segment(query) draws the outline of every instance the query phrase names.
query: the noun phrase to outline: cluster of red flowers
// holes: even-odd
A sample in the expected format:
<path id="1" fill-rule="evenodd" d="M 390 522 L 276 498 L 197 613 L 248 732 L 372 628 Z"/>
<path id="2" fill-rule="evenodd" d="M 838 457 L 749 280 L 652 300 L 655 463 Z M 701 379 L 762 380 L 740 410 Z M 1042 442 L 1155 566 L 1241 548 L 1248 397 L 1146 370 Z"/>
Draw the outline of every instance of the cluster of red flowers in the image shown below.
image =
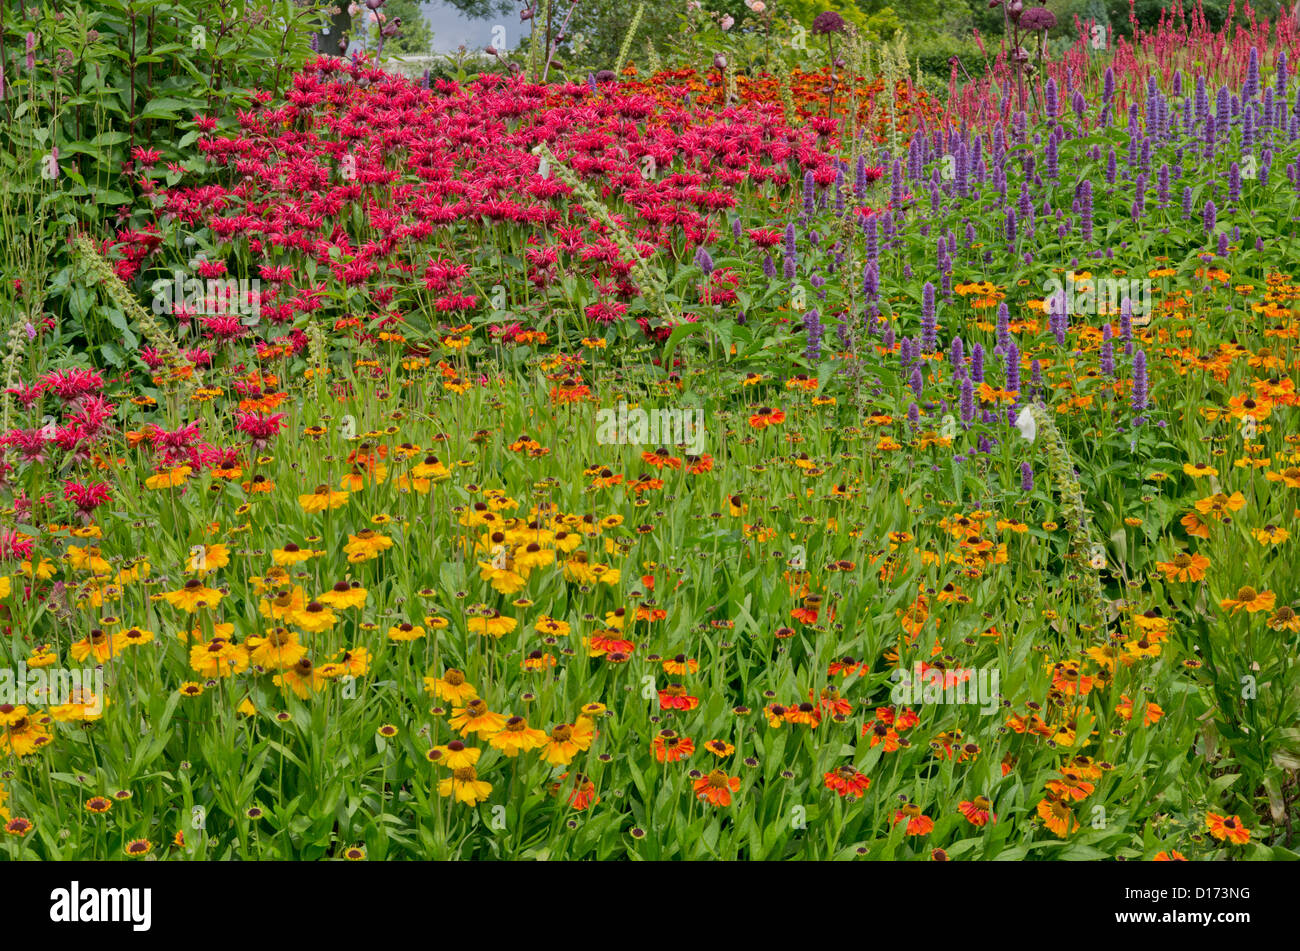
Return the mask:
<path id="1" fill-rule="evenodd" d="M 563 277 L 587 282 L 586 311 L 595 323 L 620 322 L 636 291 L 631 248 L 646 262 L 684 261 L 696 246 L 716 241 L 745 192 L 773 193 L 810 173 L 827 185 L 838 171 L 816 128 L 788 126 L 779 104 L 766 101 L 720 110 L 683 101 L 668 107 L 636 84 L 533 84 L 488 74 L 464 85 L 440 80 L 430 88 L 361 63 L 319 58 L 295 76 L 284 102 L 239 113 L 237 134 L 219 135 L 205 116 L 197 147 L 217 171 L 209 181 L 165 191 L 161 211 L 187 228 L 210 231 L 231 275 L 260 274 L 259 313 L 265 330 L 301 328 L 299 317 L 329 306 L 331 290 L 347 288 L 349 309 L 371 321 L 398 323 L 416 311 L 463 321 L 488 305 L 473 289 L 517 285 L 517 269 L 504 247 L 523 257 L 529 284 L 543 295 Z M 158 241 L 153 226 L 117 236 L 117 270 L 123 277 L 146 276 Z M 532 150 L 542 143 L 610 209 L 612 217 L 594 214 Z M 701 293 L 714 304 L 734 299 L 735 276 L 723 271 Z M 301 333 L 258 344 L 302 350 Z M 198 333 L 220 344 L 222 338 L 201 322 Z"/>

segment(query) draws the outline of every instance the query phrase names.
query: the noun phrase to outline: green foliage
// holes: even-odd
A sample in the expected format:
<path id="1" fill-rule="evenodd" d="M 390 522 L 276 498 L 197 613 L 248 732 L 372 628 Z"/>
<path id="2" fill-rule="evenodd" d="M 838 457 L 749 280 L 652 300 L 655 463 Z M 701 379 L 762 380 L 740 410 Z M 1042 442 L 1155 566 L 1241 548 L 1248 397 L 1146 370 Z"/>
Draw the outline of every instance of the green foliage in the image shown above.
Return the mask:
<path id="1" fill-rule="evenodd" d="M 118 209 L 133 205 L 141 188 L 154 181 L 174 183 L 182 173 L 167 166 L 195 169 L 204 161 L 194 155 L 195 115 L 225 113 L 250 106 L 252 86 L 281 94 L 290 75 L 310 54 L 309 35 L 319 13 L 292 0 L 267 0 L 257 3 L 204 0 L 99 0 L 93 5 L 78 4 L 6 10 L 0 28 L 0 67 L 7 85 L 0 107 L 0 199 L 12 228 L 43 244 L 39 250 L 29 247 L 28 260 L 41 259 L 46 273 L 20 275 L 8 256 L 0 265 L 0 276 L 50 283 L 48 305 L 69 315 L 76 330 L 91 316 L 88 302 L 69 311 L 68 233 L 83 229 L 101 240 Z M 157 153 L 156 160 L 135 164 L 132 153 L 137 148 Z"/>

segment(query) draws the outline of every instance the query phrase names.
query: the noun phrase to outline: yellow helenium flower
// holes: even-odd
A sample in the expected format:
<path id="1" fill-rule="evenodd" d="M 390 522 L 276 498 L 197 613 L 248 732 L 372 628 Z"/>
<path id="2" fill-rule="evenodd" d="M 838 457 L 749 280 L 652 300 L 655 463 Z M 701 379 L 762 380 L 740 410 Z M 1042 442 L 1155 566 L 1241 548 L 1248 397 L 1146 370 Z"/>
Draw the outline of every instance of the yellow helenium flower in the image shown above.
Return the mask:
<path id="1" fill-rule="evenodd" d="M 540 730 L 529 727 L 526 719 L 521 716 L 512 716 L 505 721 L 503 728 L 489 739 L 490 745 L 500 750 L 507 757 L 516 757 L 520 752 L 538 748 L 547 744 L 548 740 L 547 734 Z"/>
<path id="2" fill-rule="evenodd" d="M 447 670 L 442 678 L 424 677 L 426 691 L 438 699 L 446 700 L 456 704 L 462 704 L 477 697 L 476 688 L 467 682 L 464 673 L 457 669 L 452 668 Z"/>
<path id="3" fill-rule="evenodd" d="M 513 618 L 501 616 L 495 609 L 490 616 L 478 616 L 470 618 L 467 622 L 467 629 L 472 633 L 496 637 L 500 637 L 514 630 L 518 622 Z"/>
<path id="4" fill-rule="evenodd" d="M 262 637 L 253 636 L 248 639 L 248 644 L 251 649 L 250 659 L 251 663 L 268 671 L 277 670 L 293 666 L 306 655 L 307 649 L 299 643 L 297 633 L 284 628 L 276 628 Z"/>
<path id="5" fill-rule="evenodd" d="M 368 560 L 378 557 L 380 553 L 392 547 L 393 543 L 392 539 L 369 529 L 365 529 L 354 535 L 349 535 L 349 542 L 344 547 L 344 551 L 347 555 L 349 562 L 356 562 Z"/>
<path id="6" fill-rule="evenodd" d="M 272 559 L 274 564 L 282 566 L 292 566 L 306 561 L 323 554 L 323 552 L 301 548 L 294 543 L 288 543 L 281 549 L 272 550 Z"/>
<path id="7" fill-rule="evenodd" d="M 235 644 L 222 638 L 214 638 L 211 642 L 204 644 L 196 644 L 191 647 L 190 658 L 190 666 L 197 673 L 206 677 L 229 677 L 248 669 L 250 660 L 248 652 L 242 645 Z"/>
<path id="8" fill-rule="evenodd" d="M 359 585 L 354 587 L 345 581 L 340 581 L 328 591 L 320 595 L 317 600 L 322 603 L 336 609 L 358 608 L 363 606 L 367 598 L 367 590 Z"/>
<path id="9" fill-rule="evenodd" d="M 481 749 L 469 747 L 460 741 L 454 740 L 444 746 L 435 746 L 428 758 L 432 761 L 455 770 L 475 766 L 480 758 L 481 754 Z"/>
<path id="10" fill-rule="evenodd" d="M 456 800 L 473 806 L 490 795 L 492 788 L 491 784 L 478 779 L 474 766 L 468 766 L 454 771 L 452 777 L 442 780 L 439 784 L 438 789 L 441 796 L 454 796 Z"/>
<path id="11" fill-rule="evenodd" d="M 401 624 L 392 626 L 388 630 L 387 635 L 390 640 L 401 642 L 407 642 L 416 640 L 425 636 L 425 632 L 423 628 L 417 625 L 413 625 L 407 622 Z"/>
<path id="12" fill-rule="evenodd" d="M 308 513 L 314 513 L 338 508 L 346 504 L 348 499 L 348 493 L 343 491 L 333 491 L 326 485 L 319 485 L 313 493 L 299 495 L 298 500 L 301 508 Z"/>
<path id="13" fill-rule="evenodd" d="M 172 488 L 183 484 L 188 478 L 192 471 L 191 466 L 183 465 L 164 472 L 156 474 L 146 479 L 145 483 L 147 488 L 152 489 Z"/>
<path id="14" fill-rule="evenodd" d="M 306 607 L 307 601 L 304 590 L 296 585 L 291 588 L 286 588 L 276 592 L 271 598 L 262 599 L 259 603 L 259 613 L 264 617 L 278 620 L 292 617 Z"/>
<path id="15" fill-rule="evenodd" d="M 163 593 L 162 598 L 174 607 L 179 608 L 189 613 L 193 613 L 201 607 L 212 608 L 216 607 L 224 596 L 220 591 L 206 587 L 199 580 L 190 580 L 180 590 Z"/>
<path id="16" fill-rule="evenodd" d="M 553 766 L 567 766 L 578 753 L 589 749 L 595 737 L 595 733 L 591 719 L 580 716 L 575 724 L 561 724 L 552 729 L 541 754 L 544 761 Z"/>
<path id="17" fill-rule="evenodd" d="M 331 628 L 338 620 L 337 616 L 327 607 L 318 601 L 314 601 L 307 604 L 303 609 L 293 613 L 290 622 L 306 631 L 314 633 Z"/>
<path id="18" fill-rule="evenodd" d="M 453 708 L 453 714 L 448 723 L 454 729 L 459 730 L 462 736 L 467 736 L 471 733 L 478 733 L 486 737 L 492 736 L 503 727 L 506 719 L 502 714 L 491 713 L 485 701 L 475 698 L 462 708 Z"/>

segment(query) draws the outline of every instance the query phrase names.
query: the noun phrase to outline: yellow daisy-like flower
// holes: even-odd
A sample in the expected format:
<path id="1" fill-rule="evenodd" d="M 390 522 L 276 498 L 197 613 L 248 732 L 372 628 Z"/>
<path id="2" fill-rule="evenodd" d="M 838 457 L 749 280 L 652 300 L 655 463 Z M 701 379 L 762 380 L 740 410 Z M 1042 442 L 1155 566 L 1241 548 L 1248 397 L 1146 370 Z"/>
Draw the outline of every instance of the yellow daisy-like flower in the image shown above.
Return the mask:
<path id="1" fill-rule="evenodd" d="M 347 503 L 349 495 L 346 491 L 333 491 L 326 485 L 320 485 L 311 493 L 298 495 L 299 506 L 307 513 L 313 513 L 340 508 Z"/>
<path id="2" fill-rule="evenodd" d="M 203 583 L 196 579 L 191 579 L 179 590 L 165 593 L 161 596 L 168 604 L 192 614 L 201 608 L 215 608 L 224 596 L 220 591 L 205 587 Z"/>
<path id="3" fill-rule="evenodd" d="M 495 609 L 489 616 L 477 616 L 470 618 L 467 622 L 467 627 L 470 632 L 499 638 L 513 631 L 517 625 L 517 621 L 513 618 L 503 616 Z"/>
<path id="4" fill-rule="evenodd" d="M 325 553 L 309 549 L 304 549 L 293 543 L 288 543 L 281 549 L 272 550 L 272 559 L 274 564 L 282 566 L 292 566 L 306 561 Z"/>
<path id="5" fill-rule="evenodd" d="M 145 480 L 146 487 L 153 490 L 176 487 L 185 483 L 193 469 L 187 465 L 183 465 L 166 471 L 155 474 Z"/>
<path id="6" fill-rule="evenodd" d="M 196 644 L 191 647 L 190 658 L 190 666 L 197 673 L 206 677 L 229 677 L 248 669 L 250 660 L 247 648 L 221 638 L 215 638 L 207 644 Z"/>
<path id="7" fill-rule="evenodd" d="M 552 729 L 543 748 L 541 756 L 546 763 L 553 766 L 568 766 L 578 753 L 589 749 L 595 737 L 595 732 L 592 719 L 580 716 L 574 724 L 560 724 Z"/>
<path id="8" fill-rule="evenodd" d="M 500 750 L 506 757 L 515 757 L 521 752 L 541 747 L 547 744 L 548 736 L 543 731 L 529 727 L 526 719 L 521 716 L 512 716 L 505 721 L 502 729 L 489 738 L 490 745 Z"/>
<path id="9" fill-rule="evenodd" d="M 455 800 L 473 806 L 490 795 L 492 788 L 491 784 L 478 779 L 474 766 L 467 766 L 454 771 L 452 777 L 442 780 L 439 784 L 438 789 L 441 796 L 454 796 Z"/>
<path id="10" fill-rule="evenodd" d="M 366 601 L 368 593 L 366 589 L 357 584 L 351 584 L 345 581 L 339 581 L 330 590 L 320 595 L 316 600 L 337 610 L 362 607 Z"/>
<path id="11" fill-rule="evenodd" d="M 475 687 L 467 681 L 463 672 L 457 669 L 451 668 L 446 671 L 442 678 L 424 677 L 426 691 L 438 699 L 445 700 L 455 704 L 464 704 L 477 697 L 477 692 Z"/>
<path id="12" fill-rule="evenodd" d="M 354 535 L 349 535 L 349 541 L 343 548 L 348 557 L 348 561 L 353 563 L 369 560 L 376 558 L 384 551 L 393 546 L 393 540 L 387 536 L 378 533 L 371 529 L 365 529 Z"/>
<path id="13" fill-rule="evenodd" d="M 1260 545 L 1275 545 L 1280 544 L 1288 540 L 1290 536 L 1290 531 L 1272 524 L 1252 530 L 1252 535 Z"/>
<path id="14" fill-rule="evenodd" d="M 201 576 L 214 571 L 229 564 L 230 558 L 228 549 L 225 544 L 216 544 L 212 545 L 195 545 L 189 557 L 187 563 L 187 570 L 195 572 Z"/>
<path id="15" fill-rule="evenodd" d="M 290 619 L 306 607 L 307 603 L 305 592 L 300 586 L 295 586 L 277 591 L 272 597 L 263 599 L 259 603 L 259 613 L 264 617 L 275 620 Z"/>
<path id="16" fill-rule="evenodd" d="M 423 627 L 406 622 L 401 624 L 392 626 L 388 629 L 387 635 L 390 640 L 400 642 L 410 642 L 425 636 L 425 631 Z"/>
<path id="17" fill-rule="evenodd" d="M 434 747 L 428 755 L 430 761 L 450 768 L 454 770 L 475 766 L 480 758 L 481 754 L 481 749 L 469 747 L 459 740 L 454 740 L 445 745 Z"/>
<path id="18" fill-rule="evenodd" d="M 250 657 L 251 663 L 268 671 L 278 670 L 293 666 L 306 655 L 308 649 L 299 643 L 297 633 L 281 627 L 268 632 L 262 637 L 253 636 L 248 639 L 248 645 L 251 650 Z"/>
<path id="19" fill-rule="evenodd" d="M 462 736 L 467 736 L 471 733 L 478 733 L 485 737 L 490 737 L 503 728 L 506 719 L 503 715 L 491 712 L 485 701 L 475 698 L 462 708 L 453 708 L 453 714 L 449 721 L 449 725 L 460 732 Z"/>
<path id="20" fill-rule="evenodd" d="M 296 612 L 292 615 L 291 622 L 305 631 L 313 633 L 329 629 L 337 622 L 338 618 L 329 608 L 318 601 L 309 602 L 302 610 Z"/>

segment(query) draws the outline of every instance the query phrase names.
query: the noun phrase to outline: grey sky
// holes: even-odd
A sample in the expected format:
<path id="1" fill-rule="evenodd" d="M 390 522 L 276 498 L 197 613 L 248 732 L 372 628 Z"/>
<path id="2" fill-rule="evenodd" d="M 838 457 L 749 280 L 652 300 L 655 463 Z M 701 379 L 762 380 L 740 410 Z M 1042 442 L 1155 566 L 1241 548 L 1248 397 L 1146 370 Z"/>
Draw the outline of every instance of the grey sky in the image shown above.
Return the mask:
<path id="1" fill-rule="evenodd" d="M 504 50 L 513 49 L 518 46 L 525 31 L 525 25 L 519 22 L 517 13 L 481 19 L 471 19 L 443 0 L 431 0 L 422 5 L 422 11 L 434 34 L 432 48 L 439 52 L 452 52 L 462 44 L 471 49 L 493 44 Z M 493 29 L 498 26 L 503 28 L 494 35 Z M 504 42 L 499 41 L 504 34 Z"/>

